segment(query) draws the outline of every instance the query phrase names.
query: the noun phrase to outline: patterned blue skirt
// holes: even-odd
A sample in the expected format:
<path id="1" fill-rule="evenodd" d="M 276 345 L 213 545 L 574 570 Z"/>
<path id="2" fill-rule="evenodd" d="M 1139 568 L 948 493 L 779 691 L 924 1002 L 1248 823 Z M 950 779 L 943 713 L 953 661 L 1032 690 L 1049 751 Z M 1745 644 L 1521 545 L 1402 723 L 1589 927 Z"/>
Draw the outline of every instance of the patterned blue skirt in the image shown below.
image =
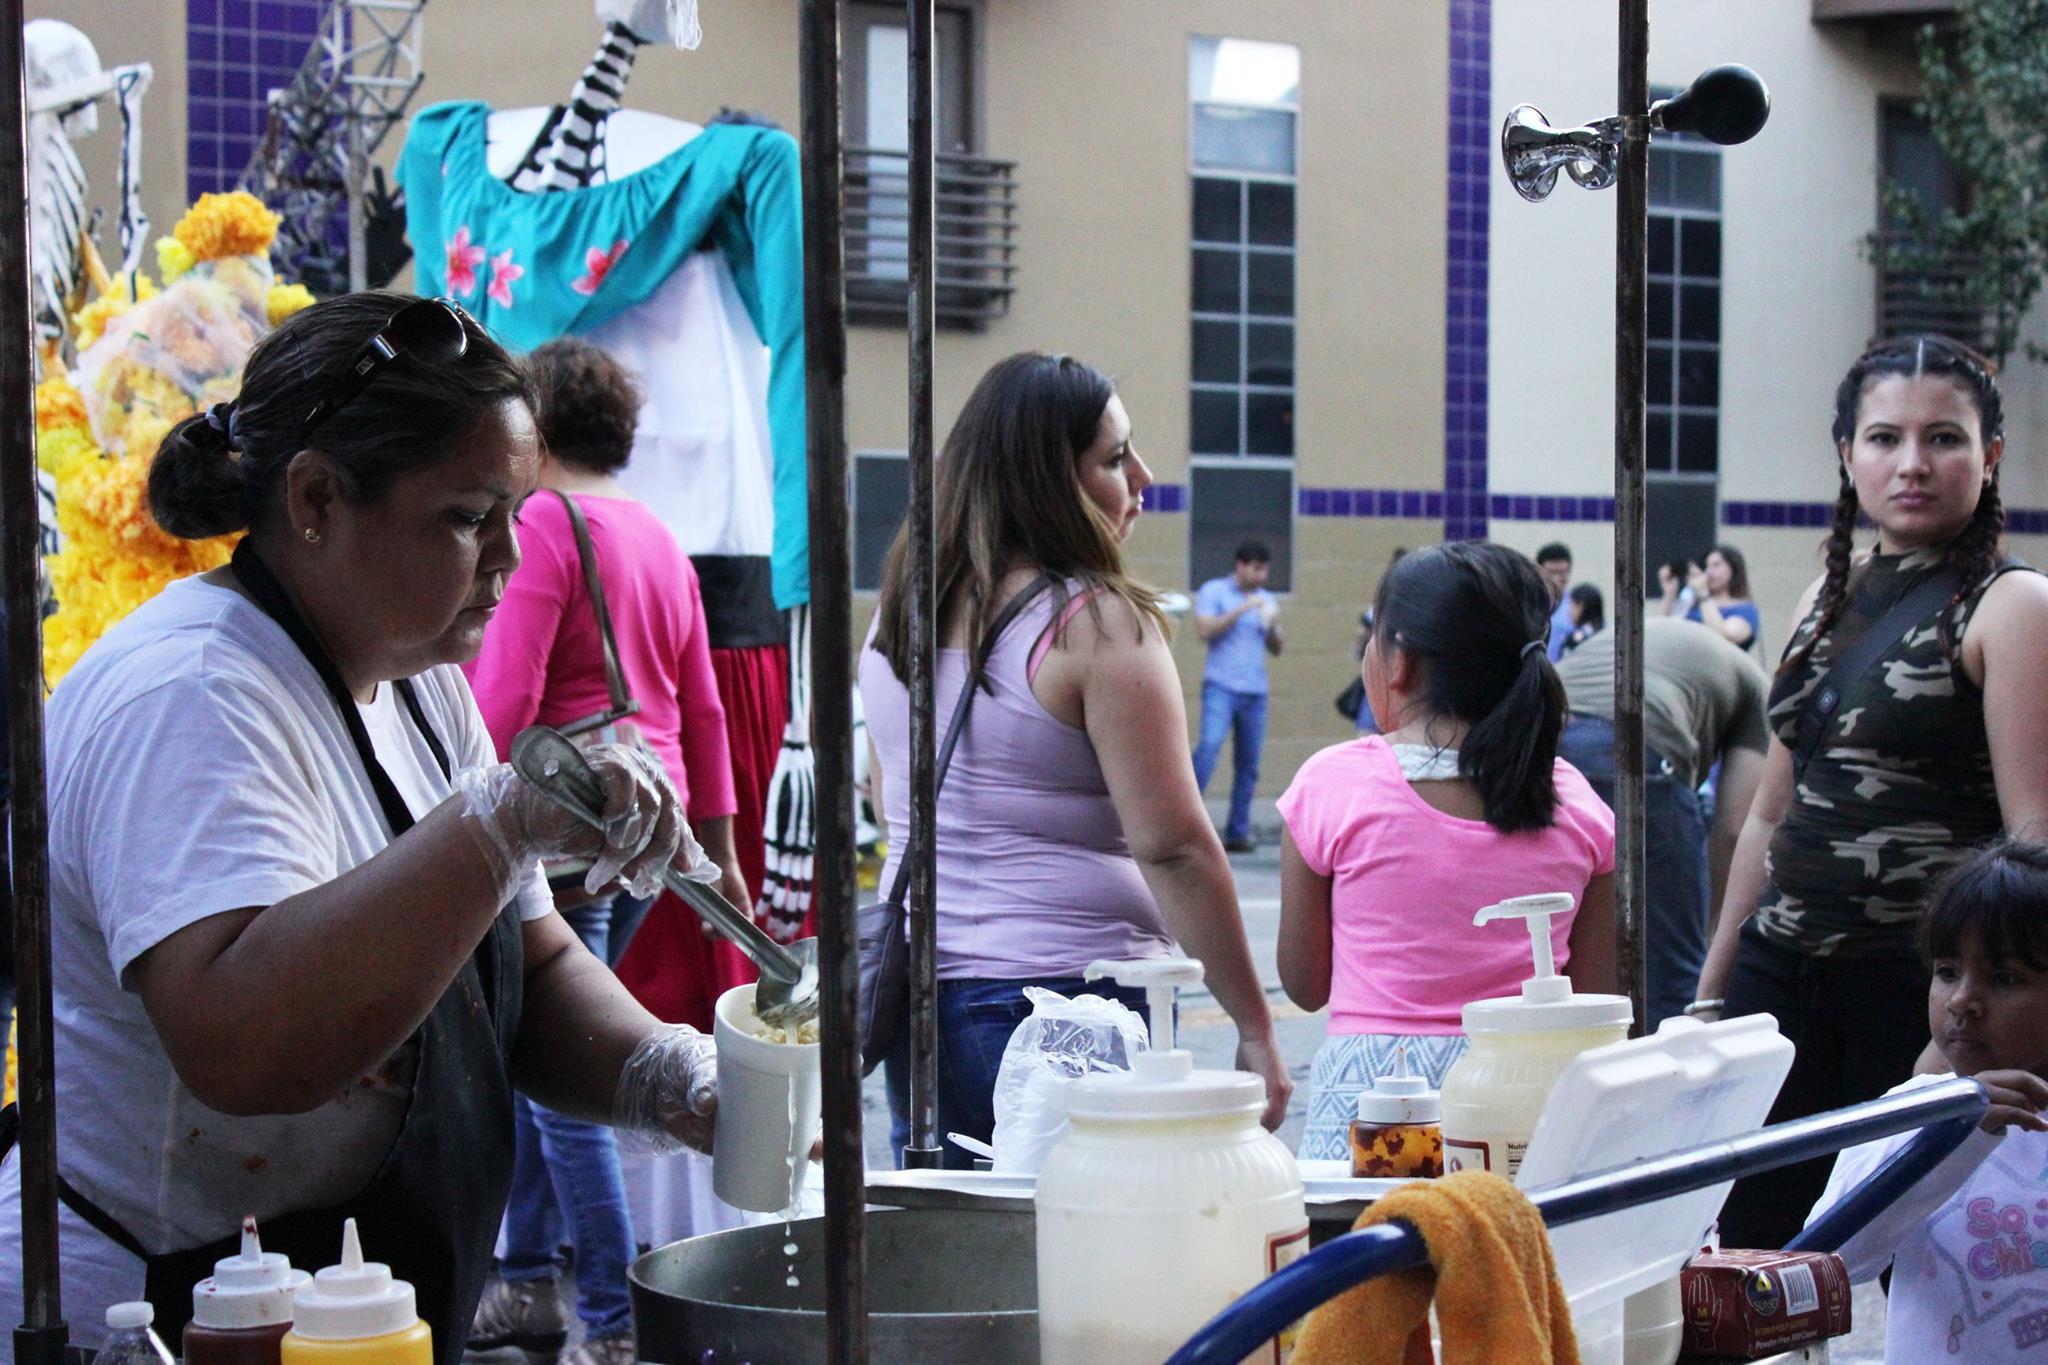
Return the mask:
<path id="1" fill-rule="evenodd" d="M 1396 1048 L 1405 1048 L 1410 1072 L 1426 1077 L 1431 1087 L 1440 1089 L 1445 1073 L 1466 1050 L 1469 1040 L 1462 1034 L 1432 1035 L 1333 1034 L 1326 1038 L 1313 1059 L 1305 1127 L 1297 1156 L 1303 1160 L 1341 1160 L 1349 1158 L 1349 1126 L 1355 1117 L 1357 1096 L 1370 1087 L 1375 1078 L 1396 1071 Z"/>

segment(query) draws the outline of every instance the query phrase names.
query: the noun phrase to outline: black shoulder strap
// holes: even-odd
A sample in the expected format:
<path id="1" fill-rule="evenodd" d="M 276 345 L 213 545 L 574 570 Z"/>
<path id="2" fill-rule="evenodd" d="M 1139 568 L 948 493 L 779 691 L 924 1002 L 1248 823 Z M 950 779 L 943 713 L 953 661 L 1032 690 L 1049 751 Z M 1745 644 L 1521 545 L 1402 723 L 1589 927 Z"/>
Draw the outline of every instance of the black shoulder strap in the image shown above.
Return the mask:
<path id="1" fill-rule="evenodd" d="M 358 707 L 326 651 L 294 607 L 284 589 L 257 554 L 249 538 L 244 538 L 232 553 L 231 568 L 259 607 L 276 621 L 315 670 L 337 708 L 394 837 L 411 828 L 416 820 L 376 755 Z M 426 719 L 409 680 L 400 679 L 393 684 L 446 779 L 452 777 L 451 764 L 445 747 Z"/>
<path id="2" fill-rule="evenodd" d="M 1945 568 L 1930 573 L 1901 596 L 1888 611 L 1854 641 L 1819 680 L 1800 710 L 1792 755 L 1796 777 L 1820 749 L 1828 725 L 1840 705 L 1844 692 L 1864 675 L 1888 649 L 1900 642 L 1907 632 L 1954 598 L 1959 580 L 1954 572 Z"/>
<path id="3" fill-rule="evenodd" d="M 1054 580 L 1050 574 L 1041 574 L 1012 597 L 991 623 L 977 652 L 936 755 L 935 791 L 942 788 L 956 747 L 990 656 L 1003 633 L 1027 605 L 1050 587 Z M 910 859 L 907 855 L 899 864 L 889 898 L 889 902 L 900 905 L 907 891 L 910 872 Z"/>
<path id="4" fill-rule="evenodd" d="M 606 599 L 599 572 L 595 547 L 584 514 L 573 498 L 559 490 L 550 490 L 560 499 L 567 513 L 576 540 L 583 579 L 601 637 L 603 659 L 612 710 L 578 729 L 596 727 L 636 713 L 640 709 L 627 688 Z M 570 728 L 563 733 L 575 733 Z"/>

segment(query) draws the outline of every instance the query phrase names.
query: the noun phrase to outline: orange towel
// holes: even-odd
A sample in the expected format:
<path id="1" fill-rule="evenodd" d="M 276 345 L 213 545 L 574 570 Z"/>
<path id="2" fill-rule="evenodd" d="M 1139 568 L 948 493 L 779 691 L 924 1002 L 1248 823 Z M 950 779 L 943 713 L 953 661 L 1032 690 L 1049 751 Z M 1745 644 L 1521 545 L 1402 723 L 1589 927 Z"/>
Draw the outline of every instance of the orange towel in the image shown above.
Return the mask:
<path id="1" fill-rule="evenodd" d="M 1485 1171 L 1463 1171 L 1443 1178 L 1405 1184 L 1360 1214 L 1356 1228 L 1398 1219 L 1417 1228 L 1429 1248 L 1430 1265 L 1378 1277 L 1327 1302 L 1308 1317 L 1292 1357 L 1293 1365 L 1432 1365 L 1432 1353 L 1427 1312 L 1434 1294 L 1444 1349 L 1444 1365 L 1578 1365 L 1579 1357 L 1566 1301 L 1540 1213 L 1507 1179 Z"/>

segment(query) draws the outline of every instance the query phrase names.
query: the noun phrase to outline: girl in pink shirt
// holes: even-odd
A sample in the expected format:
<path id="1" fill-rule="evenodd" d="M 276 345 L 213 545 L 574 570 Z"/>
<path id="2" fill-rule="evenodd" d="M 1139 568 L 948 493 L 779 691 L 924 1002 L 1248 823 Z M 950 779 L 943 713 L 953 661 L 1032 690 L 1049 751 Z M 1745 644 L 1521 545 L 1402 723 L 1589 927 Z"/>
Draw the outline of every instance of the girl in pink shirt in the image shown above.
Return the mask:
<path id="1" fill-rule="evenodd" d="M 1290 999 L 1307 1011 L 1330 1007 L 1329 1037 L 1314 1059 L 1302 1159 L 1342 1158 L 1357 1095 L 1393 1066 L 1397 1046 L 1434 1086 L 1465 1047 L 1460 1012 L 1469 1001 L 1514 994 L 1533 968 L 1519 926 L 1474 926 L 1476 910 L 1512 896 L 1565 890 L 1578 898 L 1580 913 L 1552 920 L 1556 959 L 1580 991 L 1613 990 L 1613 815 L 1574 767 L 1555 756 L 1566 700 L 1544 648 L 1551 594 L 1532 562 L 1505 546 L 1467 542 L 1418 550 L 1389 567 L 1375 603 L 1376 633 L 1361 662 L 1367 697 L 1385 732 L 1325 749 L 1305 763 L 1278 804 L 1284 822 L 1279 970 Z"/>

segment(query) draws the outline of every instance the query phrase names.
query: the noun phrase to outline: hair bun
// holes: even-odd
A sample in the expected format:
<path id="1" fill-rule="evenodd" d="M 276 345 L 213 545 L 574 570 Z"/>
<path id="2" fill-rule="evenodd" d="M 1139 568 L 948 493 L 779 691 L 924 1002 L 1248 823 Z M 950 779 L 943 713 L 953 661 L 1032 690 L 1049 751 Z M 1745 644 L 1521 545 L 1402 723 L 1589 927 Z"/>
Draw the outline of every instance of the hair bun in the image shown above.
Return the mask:
<path id="1" fill-rule="evenodd" d="M 231 446 L 232 411 L 221 414 L 222 404 L 178 423 L 166 434 L 150 465 L 147 488 L 150 513 L 166 533 L 185 539 L 202 539 L 248 529 L 243 469 Z"/>

